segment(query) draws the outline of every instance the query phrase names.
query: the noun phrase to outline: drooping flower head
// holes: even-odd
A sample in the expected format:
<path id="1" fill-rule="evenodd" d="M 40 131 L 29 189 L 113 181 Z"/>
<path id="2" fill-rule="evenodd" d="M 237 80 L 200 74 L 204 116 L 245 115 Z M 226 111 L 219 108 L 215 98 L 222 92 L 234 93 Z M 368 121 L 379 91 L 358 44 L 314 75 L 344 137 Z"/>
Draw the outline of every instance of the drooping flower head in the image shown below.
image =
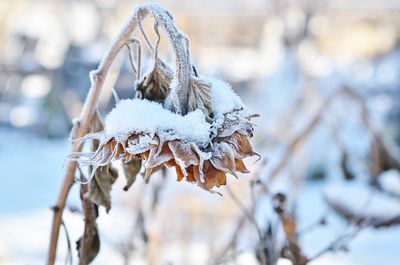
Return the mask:
<path id="1" fill-rule="evenodd" d="M 239 97 L 226 82 L 209 77 L 199 76 L 190 61 L 189 48 L 189 41 L 176 27 L 171 15 L 163 16 L 163 10 L 155 10 L 152 14 L 156 21 L 155 27 L 157 36 L 159 23 L 166 32 L 174 51 L 176 64 L 175 71 L 157 57 L 158 40 L 153 50 L 155 54 L 153 66 L 150 70 L 136 81 L 137 98 L 118 101 L 114 109 L 105 117 L 104 128 L 98 132 L 88 134 L 83 140 L 93 139 L 99 142 L 97 149 L 90 153 L 71 154 L 73 158 L 78 160 L 80 164 L 93 166 L 95 173 L 97 168 L 107 166 L 112 160 L 121 160 L 124 164 L 132 161 L 143 160 L 145 169 L 145 180 L 148 181 L 152 171 L 162 166 L 171 167 L 175 169 L 178 181 L 184 180 L 195 183 L 203 189 L 209 190 L 226 184 L 227 173 L 236 176 L 237 172 L 248 173 L 242 159 L 255 154 L 248 139 L 253 136 L 254 124 L 249 120 L 253 116 Z"/>

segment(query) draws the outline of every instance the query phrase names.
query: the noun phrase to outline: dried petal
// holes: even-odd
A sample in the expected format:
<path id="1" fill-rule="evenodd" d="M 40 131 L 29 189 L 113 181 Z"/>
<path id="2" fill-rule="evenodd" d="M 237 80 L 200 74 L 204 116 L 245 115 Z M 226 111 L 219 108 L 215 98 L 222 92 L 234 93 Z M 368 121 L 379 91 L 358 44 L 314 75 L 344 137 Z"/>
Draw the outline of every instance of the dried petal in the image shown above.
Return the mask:
<path id="1" fill-rule="evenodd" d="M 239 159 L 235 159 L 235 167 L 236 171 L 243 173 L 249 173 L 249 171 L 246 167 L 243 161 L 244 160 Z"/>
<path id="2" fill-rule="evenodd" d="M 191 165 L 198 165 L 199 163 L 199 157 L 192 149 L 191 145 L 186 143 L 181 143 L 180 141 L 174 140 L 176 141 L 169 141 L 168 145 L 172 153 L 175 158 L 180 160 L 184 162 L 185 167 L 187 167 Z"/>
<path id="3" fill-rule="evenodd" d="M 203 168 L 203 170 L 205 178 L 205 185 L 208 190 L 212 189 L 214 187 L 218 187 L 221 185 L 225 185 L 226 183 L 226 174 L 223 172 L 214 168 L 210 162 L 209 161 L 205 161 Z"/>
<path id="4" fill-rule="evenodd" d="M 248 139 L 245 135 L 235 132 L 232 136 L 227 139 L 227 142 L 233 146 L 236 152 L 235 158 L 238 159 L 242 159 L 248 156 L 255 154 Z"/>
<path id="5" fill-rule="evenodd" d="M 165 143 L 162 147 L 160 151 L 158 153 L 158 148 L 156 147 L 152 147 L 154 148 L 150 149 L 149 157 L 147 158 L 146 167 L 148 167 L 150 168 L 158 166 L 172 159 L 173 159 L 173 155 L 169 148 L 167 143 Z"/>
<path id="6" fill-rule="evenodd" d="M 221 142 L 214 145 L 214 152 L 212 157 L 210 161 L 215 168 L 220 170 L 231 174 L 237 177 L 236 172 L 236 168 L 235 164 L 234 153 L 229 144 L 228 144 L 224 142 Z"/>

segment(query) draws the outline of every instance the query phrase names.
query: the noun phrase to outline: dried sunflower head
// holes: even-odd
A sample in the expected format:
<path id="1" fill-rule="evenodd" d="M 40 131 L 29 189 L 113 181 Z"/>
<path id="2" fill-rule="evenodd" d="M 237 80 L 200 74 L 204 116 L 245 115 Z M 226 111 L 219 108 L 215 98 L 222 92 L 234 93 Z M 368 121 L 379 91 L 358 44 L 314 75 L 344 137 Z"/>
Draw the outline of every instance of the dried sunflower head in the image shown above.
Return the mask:
<path id="1" fill-rule="evenodd" d="M 253 125 L 250 121 L 250 115 L 241 100 L 225 82 L 211 78 L 203 78 L 199 81 L 191 82 L 196 84 L 195 90 L 200 86 L 205 86 L 209 100 L 190 112 L 184 116 L 172 112 L 166 109 L 159 103 L 143 99 L 131 99 L 123 100 L 106 116 L 104 130 L 100 133 L 89 135 L 85 139 L 96 139 L 100 141 L 99 148 L 88 156 L 78 156 L 78 161 L 84 164 L 98 166 L 105 166 L 111 161 L 117 159 L 127 162 L 133 159 L 143 159 L 146 170 L 145 177 L 147 182 L 152 170 L 162 165 L 175 168 L 178 182 L 184 179 L 190 182 L 195 182 L 202 188 L 208 190 L 226 184 L 226 173 L 236 176 L 236 172 L 248 172 L 243 162 L 244 158 L 255 154 L 249 141 L 253 134 Z M 207 111 L 213 114 L 206 116 Z"/>
<path id="2" fill-rule="evenodd" d="M 164 166 L 175 168 L 178 181 L 185 179 L 190 182 L 194 182 L 207 191 L 226 183 L 226 173 L 236 176 L 237 172 L 248 172 L 242 159 L 255 154 L 248 139 L 253 136 L 253 125 L 250 121 L 251 116 L 239 97 L 234 92 L 228 84 L 220 80 L 199 76 L 191 63 L 189 39 L 178 29 L 170 13 L 156 5 L 151 5 L 149 12 L 155 19 L 154 29 L 158 38 L 154 47 L 148 40 L 142 27 L 141 31 L 153 54 L 153 66 L 144 76 L 140 78 L 140 53 L 138 59 L 136 89 L 141 98 L 121 100 L 105 118 L 104 129 L 100 132 L 89 134 L 82 139 L 99 140 L 99 146 L 94 152 L 73 154 L 71 156 L 82 164 L 93 166 L 92 176 L 98 167 L 106 166 L 113 160 L 121 160 L 126 163 L 132 161 L 145 160 L 145 180 L 148 181 L 151 173 L 154 169 Z M 158 45 L 160 41 L 159 27 L 165 32 L 175 57 L 175 66 L 174 70 L 158 58 Z M 141 20 L 138 14 L 137 21 L 139 26 Z M 139 7 L 137 14 L 142 11 Z M 139 42 L 138 51 L 141 51 Z"/>

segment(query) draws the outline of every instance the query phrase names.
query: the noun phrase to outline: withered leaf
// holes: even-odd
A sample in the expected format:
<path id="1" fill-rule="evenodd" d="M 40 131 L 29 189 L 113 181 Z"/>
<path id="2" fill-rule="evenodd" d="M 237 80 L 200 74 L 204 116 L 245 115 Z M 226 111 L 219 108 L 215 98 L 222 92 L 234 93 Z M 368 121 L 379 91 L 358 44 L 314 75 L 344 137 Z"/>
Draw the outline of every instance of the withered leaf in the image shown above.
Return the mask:
<path id="1" fill-rule="evenodd" d="M 203 114 L 204 113 L 207 118 L 212 111 L 211 92 L 211 84 L 201 79 L 195 77 L 191 77 L 189 85 L 188 94 L 188 112 L 198 109 L 202 110 Z"/>
<path id="2" fill-rule="evenodd" d="M 111 198 L 110 194 L 113 183 L 115 182 L 118 176 L 117 170 L 110 166 L 112 165 L 103 166 L 98 168 L 95 173 L 93 178 L 89 185 L 88 198 L 94 202 L 95 204 L 104 206 L 108 212 L 111 208 Z"/>
<path id="3" fill-rule="evenodd" d="M 136 91 L 140 92 L 143 98 L 150 99 L 148 100 L 163 102 L 169 93 L 170 85 L 173 78 L 173 71 L 160 59 L 156 58 L 155 60 L 154 68 L 151 70 L 135 83 Z"/>
<path id="4" fill-rule="evenodd" d="M 87 264 L 91 263 L 100 251 L 100 240 L 97 226 L 95 222 L 94 222 L 89 225 L 86 224 L 85 229 L 91 230 L 89 231 L 85 231 L 86 238 L 80 237 L 76 242 L 76 249 L 78 252 L 78 256 L 80 259 L 80 263 Z M 84 250 L 81 249 L 83 244 L 82 240 L 84 240 L 86 244 L 84 244 L 86 249 Z M 81 255 L 81 251 L 85 253 L 84 255 Z"/>
<path id="5" fill-rule="evenodd" d="M 123 161 L 122 166 L 126 180 L 127 182 L 125 187 L 124 188 L 125 191 L 127 191 L 135 181 L 136 179 L 137 174 L 140 172 L 142 161 L 141 159 L 133 159 L 125 163 Z"/>
<path id="6" fill-rule="evenodd" d="M 100 242 L 96 220 L 98 216 L 98 206 L 84 195 L 88 192 L 88 188 L 85 184 L 80 187 L 80 191 L 82 203 L 82 208 L 84 216 L 85 227 L 84 228 L 84 232 L 80 239 L 76 242 L 77 244 L 78 255 L 80 259 L 78 264 L 89 264 L 97 255 L 100 249 Z"/>
<path id="7" fill-rule="evenodd" d="M 98 206 L 102 205 L 106 208 L 107 212 L 111 209 L 111 200 L 110 193 L 112 185 L 116 180 L 118 176 L 117 170 L 112 167 L 110 163 L 105 166 L 98 167 L 94 175 L 92 180 L 89 185 L 89 189 L 86 196 Z M 92 131 L 96 132 L 104 128 L 100 117 L 97 112 L 92 121 Z M 98 140 L 92 140 L 92 150 L 97 150 L 100 144 Z M 105 151 L 109 150 L 107 148 L 101 150 Z M 104 158 L 104 152 L 103 153 Z"/>

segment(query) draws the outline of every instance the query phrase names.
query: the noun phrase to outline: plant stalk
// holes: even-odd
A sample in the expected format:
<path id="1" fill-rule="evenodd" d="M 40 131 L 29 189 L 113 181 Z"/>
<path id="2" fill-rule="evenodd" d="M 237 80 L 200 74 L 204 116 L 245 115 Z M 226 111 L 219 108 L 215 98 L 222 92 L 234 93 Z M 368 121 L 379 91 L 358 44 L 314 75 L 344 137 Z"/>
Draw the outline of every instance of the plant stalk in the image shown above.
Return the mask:
<path id="1" fill-rule="evenodd" d="M 136 7 L 132 14 L 123 27 L 96 70 L 92 71 L 90 75 L 91 81 L 91 85 L 79 118 L 75 123 L 71 132 L 71 137 L 73 140 L 79 139 L 89 132 L 90 125 L 97 108 L 101 91 L 105 80 L 114 60 L 120 51 L 129 41 L 134 30 L 138 27 L 139 19 L 142 20 L 150 14 L 154 17 L 156 22 L 160 24 L 166 33 L 174 51 L 176 68 L 170 95 L 170 101 L 176 104 L 171 109 L 179 113 L 185 114 L 187 110 L 188 87 L 190 75 L 190 60 L 188 50 L 187 39 L 177 28 L 170 14 L 157 4 L 147 4 Z M 77 161 L 67 161 L 63 181 L 54 210 L 49 247 L 48 250 L 47 265 L 53 265 L 55 264 L 60 227 L 62 220 L 62 216 L 66 203 L 67 198 L 75 179 L 75 172 L 77 168 Z M 71 148 L 71 153 L 82 152 L 82 144 L 74 140 Z"/>

